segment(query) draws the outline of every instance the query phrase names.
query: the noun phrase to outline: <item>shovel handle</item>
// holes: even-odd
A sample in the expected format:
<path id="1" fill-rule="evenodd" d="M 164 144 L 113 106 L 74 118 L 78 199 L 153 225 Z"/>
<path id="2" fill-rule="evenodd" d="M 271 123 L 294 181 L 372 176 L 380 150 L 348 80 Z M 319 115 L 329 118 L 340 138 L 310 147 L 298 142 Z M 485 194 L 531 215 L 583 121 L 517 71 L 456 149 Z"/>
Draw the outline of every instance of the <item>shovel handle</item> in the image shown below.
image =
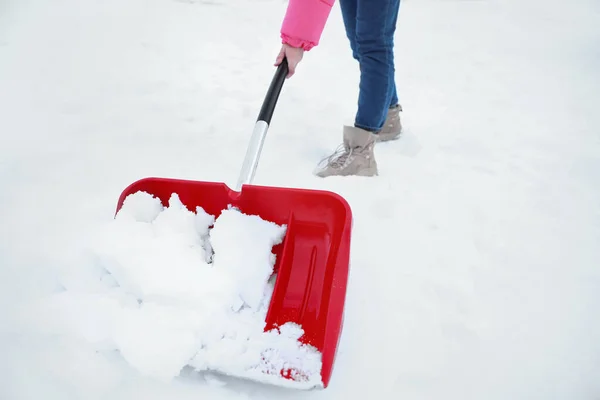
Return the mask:
<path id="1" fill-rule="evenodd" d="M 283 85 L 289 70 L 287 60 L 284 56 L 283 62 L 279 65 L 273 78 L 262 105 L 257 121 L 264 121 L 269 125 Z"/>
<path id="2" fill-rule="evenodd" d="M 249 143 L 236 186 L 235 191 L 240 192 L 243 185 L 247 185 L 252 183 L 256 170 L 264 142 L 279 96 L 289 70 L 287 60 L 285 57 L 277 69 L 269 87 L 261 108 Z"/>

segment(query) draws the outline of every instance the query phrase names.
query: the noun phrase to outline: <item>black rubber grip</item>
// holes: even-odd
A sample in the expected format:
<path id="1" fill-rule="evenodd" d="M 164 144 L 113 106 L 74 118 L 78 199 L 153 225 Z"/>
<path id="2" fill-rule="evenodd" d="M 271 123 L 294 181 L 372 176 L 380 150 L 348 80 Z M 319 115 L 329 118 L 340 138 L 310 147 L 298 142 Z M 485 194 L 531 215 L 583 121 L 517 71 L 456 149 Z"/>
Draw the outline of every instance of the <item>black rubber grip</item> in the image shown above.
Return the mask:
<path id="1" fill-rule="evenodd" d="M 287 75 L 289 73 L 287 59 L 284 57 L 283 61 L 278 67 L 272 80 L 258 116 L 257 121 L 265 121 L 269 126 L 277 103 L 279 96 Z"/>

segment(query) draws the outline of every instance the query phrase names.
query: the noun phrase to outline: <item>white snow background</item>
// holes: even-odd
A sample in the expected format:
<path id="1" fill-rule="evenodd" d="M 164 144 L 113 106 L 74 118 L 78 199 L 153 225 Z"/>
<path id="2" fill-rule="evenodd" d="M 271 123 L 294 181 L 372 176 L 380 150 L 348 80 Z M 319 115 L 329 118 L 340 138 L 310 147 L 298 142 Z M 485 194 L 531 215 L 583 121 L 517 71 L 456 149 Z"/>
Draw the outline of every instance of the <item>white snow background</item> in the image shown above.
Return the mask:
<path id="1" fill-rule="evenodd" d="M 396 39 L 397 77 L 406 131 L 401 141 L 376 145 L 380 177 L 318 179 L 311 174 L 315 165 L 341 142 L 341 124 L 353 122 L 359 70 L 350 53 L 336 3 L 319 47 L 306 54 L 296 76 L 285 84 L 262 154 L 255 184 L 335 190 L 348 200 L 354 212 L 353 245 L 344 330 L 330 387 L 323 391 L 295 391 L 186 371 L 173 382 L 144 376 L 117 354 L 99 352 L 79 336 L 66 334 L 60 314 L 23 315 L 22 310 L 49 299 L 65 287 L 92 288 L 101 262 L 88 250 L 89 238 L 112 219 L 119 193 L 130 183 L 147 175 L 235 183 L 253 125 L 274 70 L 272 64 L 279 46 L 278 33 L 286 2 L 271 0 L 1 0 L 0 15 L 0 399 L 88 400 L 171 399 L 461 399 L 594 400 L 600 398 L 600 65 L 600 4 L 593 0 L 402 0 Z M 80 313 L 97 322 L 104 316 Z"/>

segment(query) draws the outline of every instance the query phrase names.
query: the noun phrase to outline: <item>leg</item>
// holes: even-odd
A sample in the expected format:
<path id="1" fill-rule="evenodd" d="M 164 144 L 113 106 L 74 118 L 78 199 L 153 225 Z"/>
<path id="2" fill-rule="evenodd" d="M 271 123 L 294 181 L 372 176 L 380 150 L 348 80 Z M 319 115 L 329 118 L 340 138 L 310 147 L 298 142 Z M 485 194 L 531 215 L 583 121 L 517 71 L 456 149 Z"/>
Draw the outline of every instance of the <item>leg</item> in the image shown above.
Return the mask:
<path id="1" fill-rule="evenodd" d="M 356 37 L 356 46 L 361 71 L 359 91 L 358 108 L 355 120 L 356 127 L 377 133 L 381 130 L 386 119 L 389 108 L 398 101 L 396 92 L 394 75 L 395 73 L 393 49 L 395 32 L 400 0 L 357 0 Z"/>
<path id="2" fill-rule="evenodd" d="M 393 73 L 389 74 L 390 81 L 389 86 L 391 92 L 389 95 L 390 98 L 389 107 L 383 127 L 377 134 L 376 139 L 379 141 L 385 141 L 397 139 L 401 135 L 402 127 L 400 116 L 401 108 L 396 90 L 395 78 L 395 74 Z M 361 58 L 358 52 L 356 29 L 357 29 L 357 20 L 358 2 L 361 0 L 340 0 L 340 4 L 347 37 L 348 37 L 353 57 L 360 62 Z M 394 6 L 394 10 L 392 14 L 387 17 L 392 21 L 391 26 L 395 27 L 397 20 L 399 8 L 399 3 Z M 393 51 L 390 57 L 393 68 L 394 62 L 394 56 Z M 389 35 L 390 42 L 393 43 L 393 31 Z"/>
<path id="3" fill-rule="evenodd" d="M 361 75 L 359 89 L 358 109 L 354 126 L 344 126 L 343 143 L 334 154 L 322 160 L 316 173 L 319 177 L 356 175 L 361 176 L 373 176 L 378 174 L 378 169 L 374 154 L 376 138 L 384 125 L 390 122 L 385 118 L 397 108 L 392 108 L 398 102 L 394 79 L 393 38 L 400 0 L 340 0 L 341 8 L 347 36 L 355 59 L 359 61 Z"/>

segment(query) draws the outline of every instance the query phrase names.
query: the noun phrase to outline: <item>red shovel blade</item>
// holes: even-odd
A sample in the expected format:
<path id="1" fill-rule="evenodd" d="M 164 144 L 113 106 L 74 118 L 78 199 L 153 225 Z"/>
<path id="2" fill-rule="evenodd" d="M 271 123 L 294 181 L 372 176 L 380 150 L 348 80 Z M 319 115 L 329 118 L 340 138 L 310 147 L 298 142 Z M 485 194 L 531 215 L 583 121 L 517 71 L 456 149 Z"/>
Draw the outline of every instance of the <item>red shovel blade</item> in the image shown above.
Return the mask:
<path id="1" fill-rule="evenodd" d="M 277 276 L 266 320 L 265 332 L 289 322 L 300 324 L 305 334 L 299 339 L 302 343 L 316 347 L 322 354 L 321 379 L 324 387 L 328 386 L 342 329 L 344 307 L 348 277 L 352 222 L 352 214 L 349 204 L 339 195 L 326 191 L 245 185 L 240 193 L 233 191 L 223 183 L 157 178 L 146 178 L 133 183 L 123 191 L 118 201 L 117 213 L 126 197 L 139 191 L 146 192 L 160 199 L 166 207 L 173 192 L 177 194 L 184 205 L 194 213 L 198 205 L 208 213 L 218 217 L 222 211 L 232 206 L 247 214 L 257 215 L 263 219 L 282 225 L 287 223 L 287 230 L 283 243 L 273 248 L 276 259 L 275 269 Z M 281 375 L 287 379 L 293 379 L 294 374 L 289 371 L 281 371 Z"/>

